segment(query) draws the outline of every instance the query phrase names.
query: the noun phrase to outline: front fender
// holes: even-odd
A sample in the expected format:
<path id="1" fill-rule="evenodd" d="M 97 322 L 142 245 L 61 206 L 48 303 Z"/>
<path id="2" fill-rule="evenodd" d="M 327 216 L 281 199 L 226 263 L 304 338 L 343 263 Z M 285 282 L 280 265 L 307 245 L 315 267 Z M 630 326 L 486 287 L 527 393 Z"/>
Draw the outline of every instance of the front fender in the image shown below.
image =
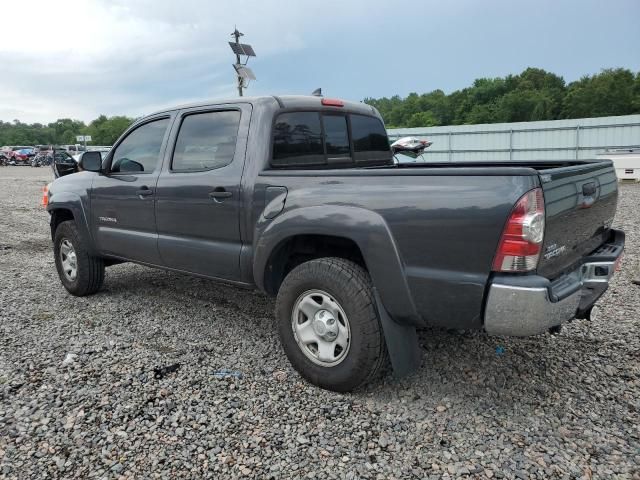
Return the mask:
<path id="1" fill-rule="evenodd" d="M 95 255 L 95 249 L 92 235 L 90 231 L 88 217 L 86 214 L 85 208 L 80 195 L 76 193 L 68 191 L 62 191 L 51 194 L 46 209 L 51 215 L 57 210 L 69 210 L 73 215 L 76 226 L 84 244 L 91 253 Z M 55 234 L 52 230 L 52 236 Z"/>
<path id="2" fill-rule="evenodd" d="M 402 260 L 391 233 L 385 221 L 379 214 L 362 208 L 338 205 L 324 205 L 298 208 L 285 212 L 270 222 L 261 230 L 259 224 L 255 237 L 253 276 L 258 287 L 264 291 L 265 271 L 271 254 L 283 242 L 296 235 L 326 235 L 342 237 L 352 240 L 359 247 L 374 285 L 378 292 L 385 308 L 394 320 L 406 324 L 422 325 L 409 290 Z"/>

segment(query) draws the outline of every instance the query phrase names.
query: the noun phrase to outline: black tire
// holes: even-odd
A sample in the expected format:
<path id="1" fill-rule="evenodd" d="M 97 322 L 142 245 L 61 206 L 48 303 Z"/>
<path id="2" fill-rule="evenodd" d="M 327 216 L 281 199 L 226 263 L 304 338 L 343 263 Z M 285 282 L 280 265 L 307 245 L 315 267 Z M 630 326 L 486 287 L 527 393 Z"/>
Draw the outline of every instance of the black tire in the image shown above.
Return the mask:
<path id="1" fill-rule="evenodd" d="M 74 221 L 73 220 L 61 222 L 57 227 L 54 237 L 54 255 L 56 267 L 58 274 L 63 285 L 70 294 L 77 296 L 83 296 L 90 295 L 97 292 L 102 286 L 104 279 L 105 266 L 103 260 L 97 257 L 91 256 L 86 248 L 83 244 Z M 72 280 L 63 272 L 62 261 L 60 253 L 61 246 L 64 240 L 68 240 L 75 251 L 77 263 L 77 276 Z"/>
<path id="2" fill-rule="evenodd" d="M 286 277 L 279 290 L 276 303 L 276 321 L 281 342 L 288 359 L 301 376 L 321 388 L 339 392 L 349 392 L 370 381 L 378 375 L 387 358 L 383 334 L 376 307 L 369 275 L 363 268 L 351 261 L 340 258 L 320 258 L 303 263 L 293 269 Z M 334 366 L 323 366 L 315 363 L 307 357 L 298 344 L 293 331 L 292 322 L 293 311 L 298 298 L 306 292 L 315 289 L 319 289 L 329 294 L 340 306 L 347 316 L 351 332 L 348 352 L 342 361 Z"/>

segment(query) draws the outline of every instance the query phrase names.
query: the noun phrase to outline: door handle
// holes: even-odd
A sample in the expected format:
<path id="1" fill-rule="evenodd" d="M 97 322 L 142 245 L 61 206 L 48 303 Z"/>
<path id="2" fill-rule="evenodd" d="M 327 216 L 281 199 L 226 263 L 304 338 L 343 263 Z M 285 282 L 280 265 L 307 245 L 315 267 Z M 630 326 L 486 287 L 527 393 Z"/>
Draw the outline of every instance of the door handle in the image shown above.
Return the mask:
<path id="1" fill-rule="evenodd" d="M 149 187 L 145 186 L 143 186 L 136 192 L 140 197 L 153 195 L 153 190 L 149 189 Z"/>
<path id="2" fill-rule="evenodd" d="M 209 193 L 210 197 L 215 200 L 219 200 L 231 197 L 232 196 L 232 192 L 225 190 L 224 188 L 218 187 L 213 191 Z"/>

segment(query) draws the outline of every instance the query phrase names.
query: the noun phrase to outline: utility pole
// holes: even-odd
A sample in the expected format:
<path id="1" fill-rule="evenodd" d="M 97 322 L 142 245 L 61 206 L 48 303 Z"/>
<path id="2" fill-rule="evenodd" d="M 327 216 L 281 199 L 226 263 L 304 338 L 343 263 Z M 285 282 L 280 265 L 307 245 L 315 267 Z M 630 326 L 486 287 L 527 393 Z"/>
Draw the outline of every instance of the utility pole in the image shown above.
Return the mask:
<path id="1" fill-rule="evenodd" d="M 235 38 L 235 42 L 229 42 L 229 44 L 236 57 L 236 62 L 233 66 L 236 72 L 237 85 L 239 97 L 243 97 L 243 89 L 248 87 L 250 80 L 255 80 L 256 78 L 252 70 L 246 66 L 250 57 L 255 57 L 256 55 L 251 45 L 240 43 L 240 37 L 245 35 L 237 30 L 237 26 L 231 36 Z M 242 64 L 241 56 L 246 56 L 246 61 Z"/>
<path id="2" fill-rule="evenodd" d="M 231 35 L 235 38 L 235 43 L 239 49 L 235 50 L 236 54 L 236 64 L 239 65 L 241 64 L 240 54 L 238 53 L 241 49 L 239 40 L 244 34 L 238 31 L 237 26 Z M 243 95 L 243 78 L 237 73 L 237 85 L 239 96 L 242 97 Z"/>

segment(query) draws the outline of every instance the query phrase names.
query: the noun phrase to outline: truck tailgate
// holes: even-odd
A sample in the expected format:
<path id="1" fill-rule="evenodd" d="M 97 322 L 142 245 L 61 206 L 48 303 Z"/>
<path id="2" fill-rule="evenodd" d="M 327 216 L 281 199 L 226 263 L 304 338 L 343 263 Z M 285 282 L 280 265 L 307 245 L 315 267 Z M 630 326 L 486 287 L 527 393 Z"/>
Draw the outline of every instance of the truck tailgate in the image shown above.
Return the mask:
<path id="1" fill-rule="evenodd" d="M 546 222 L 545 235 L 542 252 L 538 267 L 538 273 L 543 276 L 552 279 L 573 268 L 582 257 L 587 255 L 605 241 L 615 214 L 618 193 L 616 173 L 612 163 L 607 160 L 539 171 L 540 178 L 544 194 L 546 212 Z"/>

